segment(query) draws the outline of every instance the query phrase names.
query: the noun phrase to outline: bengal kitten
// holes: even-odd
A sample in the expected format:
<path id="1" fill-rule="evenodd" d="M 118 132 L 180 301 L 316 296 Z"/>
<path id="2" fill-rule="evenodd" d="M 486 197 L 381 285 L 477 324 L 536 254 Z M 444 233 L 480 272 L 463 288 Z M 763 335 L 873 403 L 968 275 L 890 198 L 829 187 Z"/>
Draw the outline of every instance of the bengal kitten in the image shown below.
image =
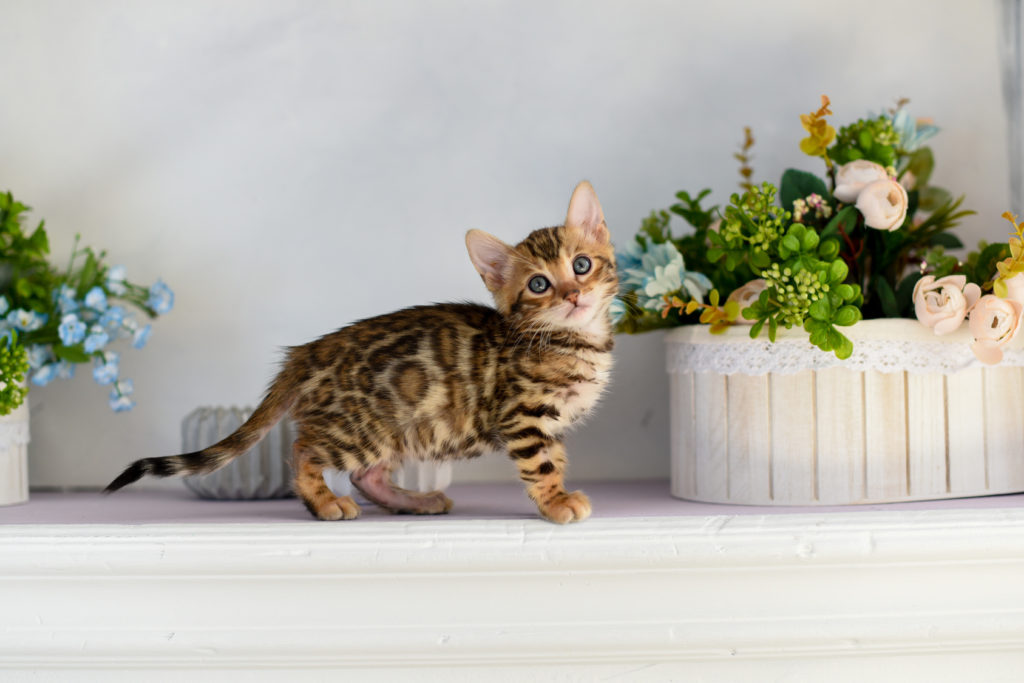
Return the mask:
<path id="1" fill-rule="evenodd" d="M 585 494 L 563 488 L 567 460 L 562 435 L 591 411 L 609 381 L 613 341 L 608 309 L 618 290 L 613 248 L 600 204 L 590 183 L 581 182 L 572 194 L 565 225 L 536 230 L 514 248 L 482 230 L 470 230 L 465 238 L 470 258 L 494 297 L 496 308 L 472 304 L 446 304 L 416 307 L 357 322 L 307 344 L 289 349 L 283 367 L 252 416 L 236 432 L 214 445 L 194 453 L 137 460 L 106 488 L 108 494 L 147 475 L 162 477 L 211 473 L 252 448 L 289 411 L 297 426 L 297 438 L 293 446 L 295 491 L 313 515 L 323 520 L 354 519 L 361 511 L 351 496 L 337 497 L 323 482 L 324 467 L 350 472 L 353 485 L 370 501 L 393 512 L 440 514 L 451 509 L 452 501 L 441 492 L 419 493 L 395 487 L 389 472 L 406 458 L 444 460 L 479 456 L 488 448 L 508 449 L 530 496 L 544 518 L 561 524 L 588 518 L 592 509 Z"/>

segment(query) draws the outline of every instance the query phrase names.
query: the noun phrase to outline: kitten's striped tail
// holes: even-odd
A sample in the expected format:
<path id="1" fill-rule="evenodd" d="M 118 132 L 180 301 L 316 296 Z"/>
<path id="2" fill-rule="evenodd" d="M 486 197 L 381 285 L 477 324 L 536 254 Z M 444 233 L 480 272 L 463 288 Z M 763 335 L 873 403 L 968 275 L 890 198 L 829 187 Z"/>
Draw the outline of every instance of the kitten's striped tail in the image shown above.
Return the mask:
<path id="1" fill-rule="evenodd" d="M 181 476 L 210 473 L 219 469 L 246 452 L 262 439 L 273 426 L 285 415 L 297 398 L 299 384 L 295 379 L 296 373 L 285 367 L 269 388 L 265 397 L 246 422 L 230 435 L 217 443 L 197 452 L 171 456 L 146 458 L 135 461 L 103 490 L 108 494 L 137 481 L 147 475 L 158 477 Z"/>

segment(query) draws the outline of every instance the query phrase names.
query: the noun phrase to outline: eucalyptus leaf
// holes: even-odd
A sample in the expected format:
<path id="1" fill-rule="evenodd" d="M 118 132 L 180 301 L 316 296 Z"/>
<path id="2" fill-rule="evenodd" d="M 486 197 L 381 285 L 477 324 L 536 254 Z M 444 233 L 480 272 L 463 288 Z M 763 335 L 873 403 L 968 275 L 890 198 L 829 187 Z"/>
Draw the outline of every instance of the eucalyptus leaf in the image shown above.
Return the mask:
<path id="1" fill-rule="evenodd" d="M 931 237 L 928 241 L 929 246 L 941 246 L 950 249 L 956 249 L 961 248 L 964 246 L 961 240 L 954 234 L 950 232 L 939 232 Z"/>
<path id="2" fill-rule="evenodd" d="M 934 158 L 932 151 L 929 147 L 921 147 L 913 152 L 910 156 L 907 167 L 907 172 L 912 173 L 915 180 L 915 186 L 919 188 L 925 187 L 928 183 L 935 165 Z"/>

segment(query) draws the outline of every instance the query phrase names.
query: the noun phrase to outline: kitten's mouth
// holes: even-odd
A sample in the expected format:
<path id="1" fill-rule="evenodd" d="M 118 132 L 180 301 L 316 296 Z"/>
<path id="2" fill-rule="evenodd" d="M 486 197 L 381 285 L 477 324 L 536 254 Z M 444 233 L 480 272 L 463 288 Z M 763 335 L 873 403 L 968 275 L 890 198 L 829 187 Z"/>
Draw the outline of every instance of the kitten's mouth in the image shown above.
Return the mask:
<path id="1" fill-rule="evenodd" d="M 571 309 L 568 312 L 565 317 L 568 320 L 580 320 L 589 317 L 592 307 L 586 304 L 581 305 L 576 305 Z"/>

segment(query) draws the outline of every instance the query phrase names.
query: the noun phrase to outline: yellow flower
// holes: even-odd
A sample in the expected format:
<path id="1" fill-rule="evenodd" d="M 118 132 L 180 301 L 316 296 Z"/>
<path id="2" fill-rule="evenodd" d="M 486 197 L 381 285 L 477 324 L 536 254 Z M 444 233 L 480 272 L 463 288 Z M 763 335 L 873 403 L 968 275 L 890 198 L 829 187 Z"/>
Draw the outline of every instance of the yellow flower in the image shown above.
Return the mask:
<path id="1" fill-rule="evenodd" d="M 1008 294 L 1007 282 L 1018 274 L 1024 273 L 1024 222 L 1018 223 L 1015 215 L 1008 211 L 1003 213 L 1002 217 L 1010 222 L 1014 226 L 1015 232 L 1008 241 L 1011 256 L 996 264 L 999 275 L 993 280 L 993 290 L 996 295 L 1005 298 Z"/>
<path id="2" fill-rule="evenodd" d="M 829 108 L 830 100 L 826 95 L 822 95 L 822 106 L 815 112 L 800 115 L 802 125 L 808 132 L 810 136 L 800 141 L 800 150 L 811 156 L 822 156 L 828 161 L 826 149 L 834 140 L 836 136 L 836 130 L 826 122 L 825 117 L 832 114 Z"/>

